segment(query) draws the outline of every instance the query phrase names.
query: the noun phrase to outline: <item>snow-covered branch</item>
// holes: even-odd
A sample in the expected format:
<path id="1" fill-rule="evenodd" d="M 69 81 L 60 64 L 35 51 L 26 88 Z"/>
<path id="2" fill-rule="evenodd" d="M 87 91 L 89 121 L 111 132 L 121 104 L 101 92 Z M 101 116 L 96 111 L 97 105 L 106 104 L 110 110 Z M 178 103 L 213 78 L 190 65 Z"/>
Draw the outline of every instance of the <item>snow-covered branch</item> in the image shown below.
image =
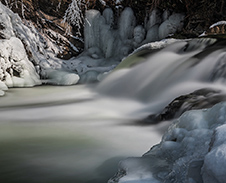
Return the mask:
<path id="1" fill-rule="evenodd" d="M 83 35 L 81 33 L 82 24 L 83 26 L 84 22 L 84 15 L 82 10 L 86 8 L 86 5 L 85 0 L 73 0 L 66 11 L 64 16 L 63 19 L 64 24 L 66 21 L 69 25 L 74 26 L 75 26 L 77 30 L 76 29 L 76 34 L 79 36 Z"/>

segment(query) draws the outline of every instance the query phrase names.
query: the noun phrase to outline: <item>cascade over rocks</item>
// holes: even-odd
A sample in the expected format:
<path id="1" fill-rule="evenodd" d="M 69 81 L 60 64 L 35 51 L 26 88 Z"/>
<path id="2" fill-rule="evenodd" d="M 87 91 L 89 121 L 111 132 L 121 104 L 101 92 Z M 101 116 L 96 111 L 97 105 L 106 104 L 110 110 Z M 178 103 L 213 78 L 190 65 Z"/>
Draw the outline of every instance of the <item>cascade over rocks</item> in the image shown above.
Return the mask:
<path id="1" fill-rule="evenodd" d="M 200 109 L 209 108 L 218 103 L 224 101 L 226 101 L 226 95 L 220 91 L 215 90 L 206 88 L 207 89 L 201 89 L 193 92 L 189 94 L 180 96 L 175 99 L 169 104 L 168 104 L 160 114 L 152 114 L 150 115 L 146 118 L 141 121 L 139 121 L 139 123 L 150 124 L 154 124 L 162 121 L 169 120 L 176 118 L 182 115 L 185 111 Z"/>

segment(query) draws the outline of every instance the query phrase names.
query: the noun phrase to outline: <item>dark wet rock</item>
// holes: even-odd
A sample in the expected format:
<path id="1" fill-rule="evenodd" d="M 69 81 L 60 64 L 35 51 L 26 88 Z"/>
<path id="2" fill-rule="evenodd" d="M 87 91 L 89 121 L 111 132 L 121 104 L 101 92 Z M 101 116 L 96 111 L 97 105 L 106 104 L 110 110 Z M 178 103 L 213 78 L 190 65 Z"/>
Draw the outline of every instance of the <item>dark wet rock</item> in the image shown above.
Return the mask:
<path id="1" fill-rule="evenodd" d="M 120 179 L 126 175 L 126 171 L 122 169 L 118 170 L 118 172 L 107 182 L 110 183 L 114 183 L 119 182 Z"/>
<path id="2" fill-rule="evenodd" d="M 224 101 L 226 101 L 226 95 L 219 91 L 211 89 L 205 88 L 206 89 L 201 89 L 193 92 L 189 94 L 180 96 L 175 99 L 163 109 L 163 111 L 158 114 L 152 114 L 150 115 L 146 118 L 141 121 L 141 123 L 148 124 L 154 124 L 162 121 L 169 120 L 176 118 L 182 115 L 185 111 L 200 109 L 209 108 L 218 103 Z"/>

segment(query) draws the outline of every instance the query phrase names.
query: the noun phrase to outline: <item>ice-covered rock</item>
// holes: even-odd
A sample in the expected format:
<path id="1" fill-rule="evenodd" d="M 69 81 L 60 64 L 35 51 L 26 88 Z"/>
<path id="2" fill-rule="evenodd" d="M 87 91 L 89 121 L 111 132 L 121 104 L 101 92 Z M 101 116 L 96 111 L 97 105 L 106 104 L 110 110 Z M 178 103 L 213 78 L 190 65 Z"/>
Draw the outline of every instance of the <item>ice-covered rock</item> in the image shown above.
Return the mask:
<path id="1" fill-rule="evenodd" d="M 2 4 L 0 2 L 0 11 L 2 12 L 0 15 L 1 16 L 0 23 L 2 26 L 1 34 L 4 39 L 9 39 L 12 37 L 17 37 L 23 44 L 26 51 L 28 57 L 30 61 L 37 65 L 42 61 L 44 60 L 48 60 L 48 59 L 53 52 L 54 49 L 51 47 L 50 51 L 46 48 L 50 47 L 43 36 L 40 33 L 32 24 L 32 23 L 28 21 L 24 21 L 16 14 Z"/>
<path id="2" fill-rule="evenodd" d="M 162 23 L 162 16 L 161 12 L 157 9 L 153 9 L 148 18 L 148 20 L 145 27 L 146 27 L 146 30 L 148 30 L 153 27 L 153 26 L 158 25 Z"/>
<path id="3" fill-rule="evenodd" d="M 226 127 L 226 103 L 219 103 L 209 109 L 197 110 L 187 112 L 182 115 L 179 119 L 174 121 L 164 135 L 161 142 L 152 148 L 140 158 L 129 158 L 121 162 L 119 168 L 119 172 L 108 182 L 111 183 L 115 182 L 124 183 L 142 183 L 146 182 L 171 183 L 196 183 L 221 183 L 225 182 L 226 178 L 225 172 L 226 168 L 226 143 L 225 139 Z"/>
<path id="4" fill-rule="evenodd" d="M 40 85 L 41 83 L 39 76 L 36 72 L 35 68 L 29 60 L 28 56 L 28 50 L 25 50 L 24 44 L 26 44 L 25 40 L 29 37 L 29 30 L 22 22 L 22 21 L 18 15 L 13 13 L 13 12 L 0 3 L 0 23 L 1 27 L 0 33 L 1 37 L 0 44 L 0 78 L 1 84 L 0 89 L 5 90 L 9 87 L 30 87 L 36 85 Z M 32 42 L 35 40 L 31 41 Z"/>
<path id="5" fill-rule="evenodd" d="M 100 43 L 100 36 L 101 26 L 104 22 L 104 18 L 101 15 L 99 11 L 95 10 L 89 10 L 86 13 L 85 29 L 85 33 L 84 31 L 85 37 L 84 35 L 85 41 L 85 48 L 86 50 L 93 47 L 99 47 Z"/>
<path id="6" fill-rule="evenodd" d="M 170 35 L 176 33 L 176 31 L 178 31 L 182 29 L 183 25 L 184 15 L 182 14 L 177 13 L 173 14 L 166 20 L 160 25 L 159 30 L 159 38 L 161 39 L 165 38 Z"/>
<path id="7" fill-rule="evenodd" d="M 112 9 L 110 8 L 106 8 L 103 12 L 103 16 L 105 19 L 105 23 L 108 25 L 113 26 L 114 22 L 114 14 Z"/>
<path id="8" fill-rule="evenodd" d="M 0 76 L 0 80 L 4 82 L 7 87 L 30 87 L 36 85 L 40 85 L 41 83 L 39 76 L 36 72 L 34 67 L 32 63 L 28 60 L 26 52 L 22 43 L 19 39 L 15 37 L 12 37 L 9 39 L 0 40 L 0 68 L 1 72 Z"/>
<path id="9" fill-rule="evenodd" d="M 216 129 L 212 138 L 212 140 L 210 148 L 210 152 L 205 156 L 204 163 L 202 171 L 203 182 L 206 183 L 224 183 L 226 179 L 225 171 L 226 169 L 226 135 L 225 137 L 226 129 L 226 125 L 222 125 L 217 128 Z"/>
<path id="10" fill-rule="evenodd" d="M 147 32 L 145 41 L 143 42 L 146 43 L 152 42 L 159 41 L 159 25 L 154 25 L 156 26 L 151 27 Z"/>
<path id="11" fill-rule="evenodd" d="M 102 57 L 106 58 L 110 58 L 114 57 L 114 59 L 118 61 L 125 56 L 127 56 L 129 52 L 132 48 L 132 44 L 130 40 L 133 38 L 133 33 L 136 23 L 135 17 L 131 8 L 126 8 L 122 13 L 120 17 L 117 29 L 113 29 L 113 25 L 114 21 L 113 17 L 113 13 L 111 9 L 107 8 L 103 13 L 103 16 L 98 10 L 88 10 L 86 13 L 86 19 L 84 31 L 85 43 L 85 50 L 83 54 L 89 53 L 90 49 L 100 50 L 101 51 L 94 56 L 98 58 Z M 126 51 L 122 51 L 122 47 L 127 48 Z"/>
<path id="12" fill-rule="evenodd" d="M 49 29 L 45 29 L 39 30 L 30 22 L 22 19 L 1 3 L 0 4 L 0 74 L 0 80 L 5 85 L 1 84 L 1 89 L 4 90 L 8 87 L 30 87 L 36 85 L 40 85 L 41 81 L 39 77 L 41 77 L 45 83 L 48 81 L 48 83 L 65 85 L 74 84 L 78 82 L 79 76 L 75 73 L 71 73 L 71 71 L 62 71 L 63 69 L 64 61 L 56 58 L 57 54 L 64 49 L 58 44 L 54 44 L 54 42 L 63 42 L 68 45 L 68 40 L 60 34 Z M 59 71 L 58 75 L 55 73 Z"/>
<path id="13" fill-rule="evenodd" d="M 133 10 L 131 8 L 127 7 L 128 8 L 125 8 L 123 12 L 122 12 L 120 17 L 119 20 L 119 34 L 120 38 L 124 41 L 125 40 L 132 39 L 133 35 L 133 31 L 136 25 L 136 18 L 135 18 Z"/>
<path id="14" fill-rule="evenodd" d="M 13 31 L 13 27 L 11 22 L 11 18 L 7 15 L 12 12 L 11 11 L 5 8 L 4 7 L 0 2 L 0 35 L 2 39 L 8 39 L 13 36 L 15 36 L 14 32 Z"/>
<path id="15" fill-rule="evenodd" d="M 175 13 L 170 16 L 170 12 L 166 11 L 162 14 L 159 10 L 155 9 L 151 12 L 146 22 L 144 27 L 136 24 L 136 18 L 132 9 L 127 6 L 122 12 L 120 16 L 118 21 L 114 20 L 113 12 L 110 8 L 104 9 L 102 16 L 99 11 L 95 10 L 88 10 L 86 13 L 86 17 L 84 33 L 85 41 L 85 50 L 83 55 L 87 55 L 95 59 L 104 58 L 111 58 L 116 61 L 120 61 L 135 49 L 145 44 L 150 42 L 157 41 L 166 37 L 182 28 L 183 24 L 184 15 Z M 94 54 L 90 54 L 90 50 L 100 50 Z M 163 19 L 167 19 L 166 21 L 162 23 Z M 160 24 L 162 24 L 160 28 Z"/>
<path id="16" fill-rule="evenodd" d="M 45 70 L 41 72 L 46 72 L 42 74 L 46 76 L 46 79 L 44 80 L 41 81 L 48 84 L 59 85 L 65 86 L 68 85 L 72 85 L 77 84 L 80 78 L 76 73 L 71 73 L 67 71 L 59 70 L 45 69 L 47 70 Z"/>
<path id="17" fill-rule="evenodd" d="M 144 28 L 142 27 L 144 26 L 139 25 L 135 27 L 133 33 L 133 47 L 136 48 L 142 45 L 143 40 L 144 42 L 145 35 L 146 33 Z"/>

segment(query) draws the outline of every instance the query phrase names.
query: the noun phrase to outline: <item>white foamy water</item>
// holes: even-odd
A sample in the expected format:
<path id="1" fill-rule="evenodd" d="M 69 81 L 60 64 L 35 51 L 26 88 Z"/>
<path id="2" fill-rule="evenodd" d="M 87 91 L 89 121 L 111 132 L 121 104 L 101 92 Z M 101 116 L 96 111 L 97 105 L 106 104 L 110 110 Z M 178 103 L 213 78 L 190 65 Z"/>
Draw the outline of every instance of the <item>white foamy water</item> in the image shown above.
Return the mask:
<path id="1" fill-rule="evenodd" d="M 159 112 L 174 99 L 178 96 L 188 94 L 196 90 L 204 88 L 210 88 L 225 91 L 225 84 L 224 63 L 225 51 L 222 46 L 216 47 L 213 46 L 216 41 L 215 39 L 194 39 L 189 41 L 179 41 L 164 48 L 156 53 L 147 55 L 144 61 L 131 68 L 123 68 L 112 73 L 101 82 L 97 87 L 97 91 L 108 96 L 113 96 L 117 98 L 124 98 L 133 99 L 149 104 L 149 111 L 154 113 Z M 134 54 L 128 58 L 140 60 L 145 58 L 141 57 L 138 51 L 138 55 Z M 220 69 L 219 66 L 223 66 Z M 216 82 L 222 80 L 221 82 Z"/>

